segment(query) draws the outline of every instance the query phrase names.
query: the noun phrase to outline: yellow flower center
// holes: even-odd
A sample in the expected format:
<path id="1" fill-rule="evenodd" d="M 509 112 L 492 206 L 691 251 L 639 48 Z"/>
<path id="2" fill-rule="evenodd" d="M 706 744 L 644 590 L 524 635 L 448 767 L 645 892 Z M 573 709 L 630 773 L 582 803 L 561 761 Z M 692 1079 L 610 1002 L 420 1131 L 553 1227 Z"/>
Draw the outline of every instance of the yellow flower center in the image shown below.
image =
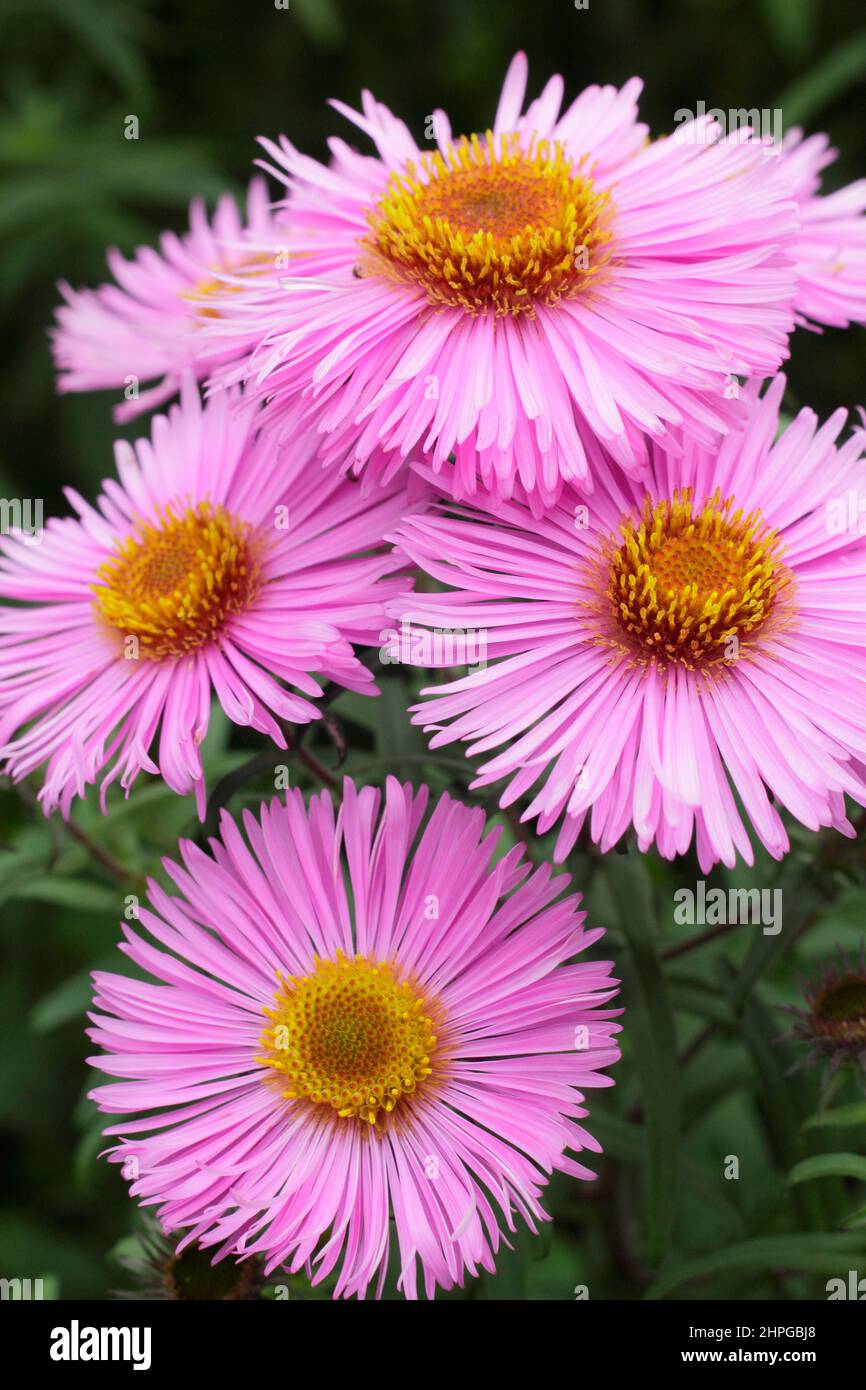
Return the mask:
<path id="1" fill-rule="evenodd" d="M 157 523 L 139 522 L 137 532 L 118 544 L 116 553 L 101 565 L 95 590 L 98 613 L 113 629 L 137 640 L 137 658 L 155 660 L 182 656 L 215 639 L 229 617 L 244 611 L 254 599 L 259 587 L 259 574 L 248 526 L 228 514 L 222 507 L 202 502 L 177 514 L 169 507 L 159 513 Z"/>
<path id="2" fill-rule="evenodd" d="M 275 1069 L 286 1082 L 284 1097 L 326 1105 L 343 1118 L 359 1118 L 374 1125 L 382 1113 L 388 1114 L 431 1073 L 430 1060 L 437 1043 L 429 1005 L 417 988 L 387 964 L 359 956 L 349 959 L 339 950 L 335 961 L 315 958 L 315 967 L 309 976 L 281 978 L 276 1008 L 264 1010 L 273 1023 L 260 1040 L 267 1053 L 258 1060 Z"/>
<path id="3" fill-rule="evenodd" d="M 691 668 L 737 659 L 742 644 L 766 623 L 790 577 L 780 561 L 780 544 L 776 533 L 767 528 L 759 512 L 732 511 L 733 499 L 721 500 L 718 491 L 695 513 L 689 488 L 662 502 L 645 498 L 639 521 L 627 521 L 620 524 L 621 545 L 612 537 L 608 554 L 609 598 L 617 626 L 644 659 L 654 657 Z"/>
<path id="4" fill-rule="evenodd" d="M 222 271 L 237 276 L 260 276 L 276 269 L 276 259 L 273 254 L 266 252 L 257 252 L 241 258 L 237 263 L 214 267 L 212 277 L 200 281 L 181 297 L 195 308 L 198 318 L 221 318 L 221 311 L 210 301 L 216 297 L 221 297 L 228 293 L 238 292 L 243 286 L 226 280 L 221 275 Z"/>
<path id="5" fill-rule="evenodd" d="M 516 133 L 494 136 L 489 130 L 484 137 L 463 137 L 445 153 L 423 154 L 419 166 L 410 160 L 403 173 L 392 175 L 386 192 L 371 215 L 371 234 L 366 240 L 361 273 L 387 274 L 422 286 L 431 306 L 455 305 L 472 314 L 534 315 L 537 303 L 552 304 L 591 285 L 608 259 L 607 244 L 610 240 L 608 195 L 596 192 L 591 177 L 580 172 L 583 160 L 574 165 L 558 142 L 532 140 L 524 150 Z"/>

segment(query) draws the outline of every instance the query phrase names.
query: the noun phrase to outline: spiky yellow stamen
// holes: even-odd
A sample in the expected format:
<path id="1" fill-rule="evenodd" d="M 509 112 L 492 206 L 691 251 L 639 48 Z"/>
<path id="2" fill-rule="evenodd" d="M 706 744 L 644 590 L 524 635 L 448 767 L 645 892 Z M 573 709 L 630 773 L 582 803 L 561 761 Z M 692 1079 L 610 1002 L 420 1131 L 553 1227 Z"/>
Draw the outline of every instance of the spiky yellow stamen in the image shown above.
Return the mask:
<path id="1" fill-rule="evenodd" d="M 621 545 L 613 537 L 605 555 L 609 585 L 607 593 L 618 630 L 643 660 L 654 658 L 695 668 L 733 660 L 741 654 L 740 650 L 766 623 L 791 579 L 781 560 L 779 538 L 764 522 L 757 509 L 745 515 L 729 497 L 723 501 L 718 491 L 695 512 L 690 488 L 658 502 L 646 496 L 639 520 L 627 520 L 620 524 Z"/>
<path id="2" fill-rule="evenodd" d="M 524 145 L 517 134 L 463 137 L 446 151 L 422 155 L 419 166 L 410 160 L 403 173 L 392 175 L 386 192 L 373 212 L 360 273 L 387 274 L 421 285 L 431 306 L 456 305 L 471 314 L 534 315 L 538 303 L 551 304 L 585 290 L 598 277 L 609 258 L 611 212 L 608 193 L 597 192 L 581 158 L 575 165 L 558 142 L 533 139 Z"/>
<path id="3" fill-rule="evenodd" d="M 136 656 L 150 661 L 183 656 L 217 637 L 229 617 L 247 610 L 260 587 L 256 551 L 248 526 L 230 515 L 224 508 L 203 501 L 182 511 L 169 506 L 159 512 L 155 522 L 139 522 L 135 532 L 118 544 L 116 553 L 101 565 L 94 589 L 98 614 L 112 628 L 137 640 Z"/>
<path id="4" fill-rule="evenodd" d="M 390 964 L 358 956 L 349 959 L 339 950 L 335 960 L 316 958 L 310 975 L 281 978 L 276 1007 L 264 1011 L 273 1022 L 260 1039 L 265 1052 L 258 1060 L 277 1071 L 286 1082 L 285 1098 L 327 1105 L 343 1119 L 358 1118 L 373 1125 L 407 1097 L 432 1073 L 431 1059 L 438 1043 L 431 1015 L 437 1006 L 427 1003 L 419 989 Z"/>

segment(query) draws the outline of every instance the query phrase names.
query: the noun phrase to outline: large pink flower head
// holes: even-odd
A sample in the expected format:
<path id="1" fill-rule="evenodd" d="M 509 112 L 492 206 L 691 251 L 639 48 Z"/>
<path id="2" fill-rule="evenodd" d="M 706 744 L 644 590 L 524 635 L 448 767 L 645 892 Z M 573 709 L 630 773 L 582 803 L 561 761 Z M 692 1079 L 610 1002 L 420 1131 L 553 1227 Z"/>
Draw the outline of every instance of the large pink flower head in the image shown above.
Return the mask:
<path id="1" fill-rule="evenodd" d="M 647 439 L 681 427 L 708 444 L 739 415 L 733 376 L 772 373 L 785 355 L 793 318 L 797 208 L 780 161 L 746 130 L 724 137 L 712 119 L 702 118 L 651 144 L 636 115 L 637 79 L 621 88 L 589 87 L 561 114 L 563 81 L 555 76 L 525 112 L 526 59 L 520 54 L 511 64 L 491 130 L 458 139 L 441 111 L 429 118 L 427 148 L 420 148 L 403 124 L 365 92 L 362 114 L 333 103 L 374 142 L 377 156 L 362 155 L 333 139 L 329 168 L 299 153 L 288 140 L 264 141 L 270 172 L 285 181 L 289 268 L 279 284 L 255 281 L 224 298 L 203 331 L 236 351 L 251 350 L 247 372 L 278 418 L 280 406 L 303 392 L 318 429 L 329 436 L 325 455 L 364 466 L 378 448 L 398 461 L 426 450 L 436 470 L 455 457 L 454 487 L 468 497 L 481 485 L 507 498 L 518 480 L 538 510 L 554 501 L 565 480 L 584 480 L 602 448 L 632 473 L 647 463 Z"/>
<path id="2" fill-rule="evenodd" d="M 280 242 L 285 238 L 270 210 L 265 182 L 260 176 L 250 181 L 245 222 L 233 198 L 226 193 L 219 201 L 211 222 L 200 199 L 191 204 L 189 231 L 181 237 L 166 231 L 160 240 L 160 252 L 143 246 L 129 262 L 116 249 L 108 252 L 108 264 L 116 283 L 81 292 L 61 283 L 65 303 L 57 310 L 57 324 L 52 335 L 61 391 L 81 391 L 111 388 L 124 389 L 125 402 L 115 408 L 115 417 L 122 422 L 176 395 L 182 374 L 191 371 L 201 379 L 227 358 L 221 344 L 203 334 L 202 328 L 217 311 L 213 300 L 252 276 L 280 279 Z M 138 383 L 157 382 L 149 391 L 140 392 Z"/>
<path id="3" fill-rule="evenodd" d="M 105 1132 L 119 1137 L 110 1159 L 122 1165 L 133 1196 L 157 1208 L 163 1228 L 214 1249 L 214 1258 L 264 1255 L 267 1270 L 306 1268 L 316 1283 L 337 1269 L 334 1297 L 383 1292 L 394 1222 L 399 1288 L 415 1298 L 420 1264 L 427 1297 L 493 1265 L 502 1230 L 546 1218 L 539 1195 L 553 1169 L 584 1179 L 594 1176 L 569 1154 L 600 1147 L 582 1127 L 584 1088 L 613 1084 L 603 1070 L 618 1059 L 615 1014 L 604 1007 L 616 993 L 610 963 L 572 960 L 602 934 L 584 929 L 578 896 L 560 896 L 569 879 L 542 866 L 530 872 L 519 846 L 493 862 L 498 830 L 484 836 L 484 813 L 442 796 L 422 829 L 427 796 L 390 778 L 385 793 L 346 782 L 339 814 L 326 792 L 306 805 L 298 791 L 244 815 L 245 839 L 227 812 L 210 854 L 182 841 L 182 865 L 165 864 L 180 897 L 153 885 L 139 921 L 154 944 L 124 923 L 125 953 L 159 983 L 98 972 L 91 1038 L 104 1050 L 91 1063 L 115 1079 L 92 1093 L 101 1110 L 124 1117 Z"/>
<path id="4" fill-rule="evenodd" d="M 798 286 L 795 307 L 801 320 L 846 328 L 852 322 L 866 323 L 866 178 L 828 195 L 820 195 L 821 173 L 837 156 L 825 135 L 815 135 L 805 139 L 799 127 L 786 133 L 781 149 L 785 177 L 790 181 L 799 205 L 801 232 L 797 242 Z"/>
<path id="5" fill-rule="evenodd" d="M 694 838 L 702 867 L 753 858 L 746 820 L 773 857 L 783 856 L 789 843 L 778 805 L 811 829 L 829 825 L 852 835 L 843 796 L 865 801 L 866 728 L 862 717 L 866 680 L 866 540 L 863 431 L 834 448 L 846 416 L 839 410 L 820 429 L 812 411 L 804 409 L 774 443 L 784 379 L 779 376 L 761 399 L 750 387 L 748 423 L 714 454 L 691 444 L 680 457 L 654 447 L 649 475 L 639 483 L 617 470 L 599 471 L 591 498 L 568 489 L 545 519 L 535 522 L 523 500 L 471 511 L 442 504 L 439 514 L 405 523 L 396 534 L 403 551 L 452 592 L 414 595 L 391 611 L 411 624 L 483 634 L 490 666 L 428 690 L 414 718 L 434 733 L 433 747 L 464 739 L 470 755 L 485 755 L 475 786 L 510 779 L 501 804 L 510 804 L 544 778 L 524 814 L 545 833 L 563 817 L 556 857 L 567 855 L 587 817 L 592 838 L 606 852 L 633 824 L 641 850 L 654 843 L 666 858 L 685 852 Z"/>
<path id="6" fill-rule="evenodd" d="M 212 694 L 232 721 L 252 728 L 287 747 L 280 721 L 305 722 L 317 717 L 318 675 L 361 693 L 377 693 L 371 674 L 355 655 L 352 643 L 378 643 L 386 600 L 409 587 L 383 537 L 407 508 L 402 484 L 361 499 L 358 485 L 317 466 L 314 437 L 299 431 L 288 447 L 268 435 L 254 436 L 255 414 L 235 393 L 219 393 L 203 409 L 194 383 L 185 382 L 181 403 L 153 421 L 152 438 L 116 445 L 118 479 L 107 480 L 95 508 L 67 489 L 76 517 L 49 520 L 40 536 L 4 535 L 0 570 L 0 660 L 0 763 L 17 781 L 47 763 L 41 798 L 47 811 L 68 807 L 104 769 L 103 792 L 118 776 L 126 791 L 142 769 L 159 774 L 179 794 L 195 791 L 200 811 L 205 797 L 200 748 L 207 731 Z"/>

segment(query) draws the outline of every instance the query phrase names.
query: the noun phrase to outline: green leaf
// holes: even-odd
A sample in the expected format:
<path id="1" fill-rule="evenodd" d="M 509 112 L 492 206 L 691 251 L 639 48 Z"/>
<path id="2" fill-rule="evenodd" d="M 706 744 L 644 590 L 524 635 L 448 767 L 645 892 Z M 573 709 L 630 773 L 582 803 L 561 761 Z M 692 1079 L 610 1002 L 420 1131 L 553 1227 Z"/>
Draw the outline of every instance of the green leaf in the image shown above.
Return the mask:
<path id="1" fill-rule="evenodd" d="M 825 896 L 820 893 L 811 875 L 797 872 L 792 881 L 773 887 L 779 887 L 786 904 L 784 919 L 778 923 L 781 930 L 770 933 L 756 927 L 738 978 L 733 987 L 732 1001 L 736 1010 L 742 1007 L 758 979 L 788 951 L 809 916 L 825 905 Z"/>
<path id="2" fill-rule="evenodd" d="M 797 1164 L 789 1173 L 788 1182 L 792 1185 L 820 1178 L 832 1177 L 853 1178 L 866 1182 L 866 1158 L 855 1154 L 845 1153 L 832 1153 L 812 1156 Z"/>
<path id="3" fill-rule="evenodd" d="M 733 1010 L 730 1003 L 719 991 L 717 986 L 694 977 L 687 977 L 669 972 L 668 983 L 671 999 L 678 1008 L 699 1018 L 717 1025 L 726 1032 L 734 1026 Z"/>
<path id="4" fill-rule="evenodd" d="M 844 1106 L 827 1110 L 819 1111 L 805 1122 L 805 1127 L 809 1128 L 824 1127 L 845 1127 L 866 1126 L 866 1102 L 857 1102 Z"/>
<path id="5" fill-rule="evenodd" d="M 812 122 L 821 111 L 862 79 L 866 73 L 866 32 L 862 32 L 844 40 L 805 75 L 784 91 L 777 101 L 785 113 L 786 125 Z"/>
<path id="6" fill-rule="evenodd" d="M 626 1024 L 633 1039 L 634 1058 L 640 1079 L 640 1094 L 644 1109 L 647 1138 L 646 1206 L 647 1259 L 654 1265 L 662 1262 L 671 1236 L 679 1193 L 678 1169 L 680 1145 L 680 1093 L 675 1027 L 666 984 L 651 935 L 654 913 L 648 869 L 641 856 L 635 854 L 608 861 L 607 881 L 616 906 L 618 923 L 626 939 L 627 953 L 622 994 L 628 1011 Z"/>
<path id="7" fill-rule="evenodd" d="M 411 723 L 406 708 L 411 702 L 405 678 L 401 675 L 394 674 L 380 680 L 381 695 L 371 702 L 371 714 L 376 720 L 376 751 L 390 760 L 390 769 L 397 777 L 409 779 L 417 772 L 417 759 L 430 756 L 425 739 L 419 728 Z"/>
<path id="8" fill-rule="evenodd" d="M 136 43 L 132 42 L 124 30 L 132 26 L 127 22 L 135 16 L 134 8 L 118 4 L 117 0 L 77 0 L 39 0 L 39 5 L 49 12 L 49 21 L 66 26 L 72 37 L 88 51 L 92 61 L 114 79 L 120 87 L 132 95 L 141 95 L 147 85 L 147 73 Z"/>
<path id="9" fill-rule="evenodd" d="M 748 1004 L 741 1023 L 743 1040 L 748 1047 L 759 1083 L 767 1138 L 784 1166 L 790 1168 L 799 1163 L 808 1150 L 803 1134 L 803 1090 L 792 1086 L 786 1075 L 787 1052 L 779 1045 L 778 1032 L 758 998 L 753 997 Z M 797 1196 L 800 1219 L 816 1230 L 829 1224 L 832 1219 L 828 1204 L 831 1194 L 810 1191 Z"/>
<path id="10" fill-rule="evenodd" d="M 92 997 L 92 985 L 89 971 L 82 971 L 72 976 L 42 998 L 32 1009 L 29 1016 L 30 1027 L 36 1033 L 46 1033 L 78 1017 L 83 1017 Z"/>
<path id="11" fill-rule="evenodd" d="M 832 1234 L 816 1234 L 808 1232 L 781 1236 L 758 1237 L 719 1249 L 695 1259 L 677 1263 L 666 1268 L 646 1292 L 645 1299 L 658 1300 L 693 1280 L 738 1269 L 781 1270 L 837 1275 L 851 1257 L 863 1257 L 866 1253 L 866 1237 L 854 1233 Z"/>
<path id="12" fill-rule="evenodd" d="M 593 1133 L 601 1144 L 604 1152 L 608 1156 L 627 1163 L 642 1163 L 646 1157 L 646 1145 L 644 1131 L 640 1126 L 621 1117 L 593 1106 L 591 1122 Z"/>
<path id="13" fill-rule="evenodd" d="M 112 889 L 85 879 L 54 875 L 15 885 L 9 892 L 9 897 L 52 904 L 71 909 L 78 908 L 94 911 L 112 912 L 119 915 L 123 906 L 123 895 L 120 889 Z"/>
<path id="14" fill-rule="evenodd" d="M 369 733 L 375 734 L 379 726 L 379 719 L 376 704 L 377 697 L 369 697 L 354 691 L 346 691 L 340 693 L 332 703 L 332 708 L 337 715 L 358 725 Z"/>

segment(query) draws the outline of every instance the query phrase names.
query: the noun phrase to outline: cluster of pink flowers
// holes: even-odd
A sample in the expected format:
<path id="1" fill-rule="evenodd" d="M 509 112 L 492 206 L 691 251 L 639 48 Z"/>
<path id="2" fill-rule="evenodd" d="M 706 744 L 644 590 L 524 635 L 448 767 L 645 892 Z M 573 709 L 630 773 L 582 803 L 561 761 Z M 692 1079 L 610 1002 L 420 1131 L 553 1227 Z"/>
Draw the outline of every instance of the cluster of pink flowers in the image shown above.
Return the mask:
<path id="1" fill-rule="evenodd" d="M 639 81 L 586 89 L 565 109 L 558 75 L 527 106 L 525 56 L 510 65 L 491 127 L 464 137 L 436 110 L 421 142 L 367 91 L 358 111 L 333 103 L 368 143 L 363 153 L 335 135 L 323 165 L 283 138 L 263 141 L 262 168 L 284 187 L 273 204 L 261 174 L 251 181 L 245 215 L 226 196 L 212 218 L 195 202 L 187 234 L 109 261 L 114 284 L 64 292 L 52 338 L 61 391 L 115 389 L 119 422 L 175 400 L 135 445 L 117 444 L 115 473 L 93 505 L 69 489 L 72 516 L 48 521 L 41 536 L 3 536 L 0 577 L 0 760 L 16 780 L 42 770 L 42 806 L 69 816 L 75 798 L 149 772 L 206 807 L 201 750 L 214 698 L 230 720 L 288 747 L 294 726 L 321 717 L 322 681 L 375 697 L 378 687 L 357 649 L 379 645 L 387 629 L 483 635 L 484 661 L 455 677 L 453 652 L 423 662 L 450 668 L 412 710 L 434 747 L 460 740 L 480 762 L 474 787 L 493 787 L 567 857 L 583 831 L 606 852 L 630 832 L 669 859 L 695 847 L 702 868 L 752 860 L 755 837 L 777 859 L 789 849 L 783 810 L 807 827 L 852 832 L 844 799 L 866 804 L 866 524 L 860 524 L 866 432 L 804 410 L 782 423 L 783 365 L 794 329 L 866 322 L 866 181 L 824 197 L 820 174 L 833 157 L 824 138 L 791 131 L 778 147 L 702 116 L 655 140 L 638 118 Z M 100 973 L 92 1018 L 101 1109 L 120 1115 L 112 1156 L 167 1229 L 225 1255 L 325 1277 L 336 1269 L 336 1296 L 383 1290 L 394 1221 L 397 1283 L 407 1296 L 451 1286 L 492 1263 L 504 1227 L 545 1218 L 538 1195 L 552 1170 L 591 1177 L 570 1153 L 599 1148 L 582 1126 L 584 1094 L 616 1059 L 612 965 L 572 961 L 592 940 L 564 877 L 528 868 L 519 849 L 496 859 L 480 813 L 443 797 L 425 821 L 426 794 L 389 780 L 385 793 L 346 781 L 341 805 L 292 793 L 235 823 L 227 814 L 208 854 L 185 841 L 167 870 L 180 896 L 158 887 L 121 949 L 158 984 Z"/>

